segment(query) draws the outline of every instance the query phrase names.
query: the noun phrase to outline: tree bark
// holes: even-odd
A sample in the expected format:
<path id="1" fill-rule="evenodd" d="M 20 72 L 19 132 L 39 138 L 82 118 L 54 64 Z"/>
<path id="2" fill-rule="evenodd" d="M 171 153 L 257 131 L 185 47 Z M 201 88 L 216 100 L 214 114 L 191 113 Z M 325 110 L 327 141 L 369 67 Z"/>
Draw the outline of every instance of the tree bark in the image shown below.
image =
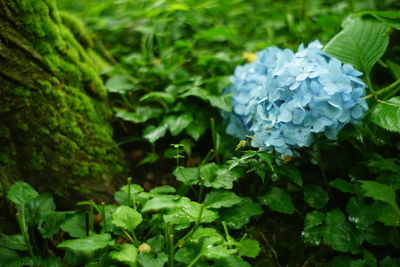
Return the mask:
<path id="1" fill-rule="evenodd" d="M 107 95 L 97 67 L 102 64 L 93 52 L 91 39 L 79 23 L 65 15 L 64 24 L 56 7 L 55 0 L 0 0 L 0 186 L 3 193 L 10 184 L 18 179 L 30 182 L 36 189 L 50 191 L 68 197 L 70 191 L 88 193 L 113 191 L 112 180 L 121 178 L 126 170 L 124 157 L 112 137 L 113 132 L 110 122 L 111 110 L 107 103 Z M 70 31 L 74 26 L 76 31 Z"/>

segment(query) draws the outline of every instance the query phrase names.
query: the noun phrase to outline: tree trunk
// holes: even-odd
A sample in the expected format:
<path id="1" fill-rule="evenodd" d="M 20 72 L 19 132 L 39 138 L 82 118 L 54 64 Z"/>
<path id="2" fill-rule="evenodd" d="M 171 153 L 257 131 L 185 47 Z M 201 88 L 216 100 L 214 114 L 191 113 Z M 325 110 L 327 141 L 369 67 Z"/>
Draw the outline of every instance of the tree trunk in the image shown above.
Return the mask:
<path id="1" fill-rule="evenodd" d="M 27 180 L 37 189 L 51 191 L 68 197 L 69 192 L 106 192 L 113 189 L 111 180 L 120 178 L 126 170 L 123 155 L 112 138 L 112 128 L 110 124 L 111 110 L 106 101 L 107 96 L 97 68 L 101 63 L 93 52 L 91 39 L 79 23 L 67 16 L 61 18 L 54 0 L 0 0 L 0 184 L 2 193 L 15 180 Z"/>

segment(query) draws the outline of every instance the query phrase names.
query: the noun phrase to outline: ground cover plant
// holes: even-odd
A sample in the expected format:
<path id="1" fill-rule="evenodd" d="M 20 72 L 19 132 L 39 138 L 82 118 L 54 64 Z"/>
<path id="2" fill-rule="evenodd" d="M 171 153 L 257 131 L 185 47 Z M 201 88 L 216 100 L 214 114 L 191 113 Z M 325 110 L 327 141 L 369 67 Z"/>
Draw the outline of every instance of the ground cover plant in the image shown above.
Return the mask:
<path id="1" fill-rule="evenodd" d="M 9 187 L 5 196 L 15 211 L 18 230 L 0 234 L 0 265 L 19 266 L 318 266 L 400 266 L 398 251 L 400 247 L 400 210 L 397 197 L 400 186 L 400 65 L 399 46 L 400 14 L 396 1 L 292 1 L 211 1 L 66 1 L 56 2 L 63 11 L 61 18 L 80 42 L 87 42 L 87 35 L 91 34 L 92 46 L 102 63 L 101 75 L 115 116 L 114 123 L 115 138 L 132 164 L 131 177 L 106 202 L 88 198 L 66 208 L 61 197 L 37 190 L 24 181 L 18 181 Z"/>

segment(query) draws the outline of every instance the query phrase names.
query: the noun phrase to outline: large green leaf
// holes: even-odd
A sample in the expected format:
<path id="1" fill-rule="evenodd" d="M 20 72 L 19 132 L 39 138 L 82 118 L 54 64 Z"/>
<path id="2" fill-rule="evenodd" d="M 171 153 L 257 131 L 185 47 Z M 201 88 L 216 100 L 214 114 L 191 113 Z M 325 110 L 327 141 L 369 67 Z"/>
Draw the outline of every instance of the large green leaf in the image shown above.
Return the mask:
<path id="1" fill-rule="evenodd" d="M 105 247 L 114 245 L 114 240 L 112 240 L 111 235 L 107 233 L 108 234 L 93 234 L 85 238 L 77 239 L 67 240 L 58 245 L 59 248 L 65 248 L 80 252 L 88 253 L 100 249 L 105 248 Z"/>
<path id="2" fill-rule="evenodd" d="M 387 47 L 389 41 L 388 28 L 386 25 L 374 19 L 368 19 L 356 18 L 345 25 L 344 29 L 339 33 L 325 46 L 324 51 L 329 54 L 337 58 L 344 63 L 348 63 L 352 65 L 357 69 L 362 71 L 367 74 L 369 74 L 373 66 L 381 57 L 384 53 Z"/>
<path id="3" fill-rule="evenodd" d="M 165 136 L 168 125 L 166 124 L 162 124 L 157 127 L 153 125 L 151 125 L 145 128 L 143 132 L 143 137 L 147 139 L 150 143 L 153 143 L 159 139 Z"/>
<path id="4" fill-rule="evenodd" d="M 128 244 L 122 244 L 119 251 L 113 251 L 109 254 L 110 258 L 123 263 L 129 266 L 134 267 L 136 266 L 137 253 L 137 249 L 135 246 Z"/>
<path id="5" fill-rule="evenodd" d="M 259 204 L 252 201 L 250 198 L 246 197 L 247 198 L 242 198 L 242 201 L 232 207 L 221 210 L 220 215 L 222 220 L 226 221 L 227 226 L 233 229 L 238 229 L 242 228 L 245 224 L 249 223 L 251 217 L 263 214 L 263 210 Z"/>
<path id="6" fill-rule="evenodd" d="M 285 190 L 278 187 L 272 187 L 266 194 L 259 197 L 260 202 L 263 204 L 268 206 L 271 210 L 281 212 L 281 213 L 292 214 L 295 212 L 295 209 L 290 196 Z"/>
<path id="7" fill-rule="evenodd" d="M 244 256 L 248 257 L 253 258 L 257 257 L 261 249 L 258 241 L 256 240 L 248 239 L 244 239 L 240 241 L 239 254 L 240 256 Z"/>
<path id="8" fill-rule="evenodd" d="M 138 262 L 144 267 L 163 267 L 168 260 L 168 256 L 166 253 L 162 252 L 160 253 L 158 253 L 156 257 L 155 255 L 148 253 L 140 253 L 138 257 Z"/>
<path id="9" fill-rule="evenodd" d="M 5 247 L 9 249 L 16 250 L 22 250 L 22 251 L 30 249 L 28 248 L 30 247 L 26 244 L 22 235 L 7 235 L 0 233 L 0 247 Z"/>
<path id="10" fill-rule="evenodd" d="M 382 201 L 388 204 L 393 207 L 393 208 L 400 216 L 400 210 L 397 203 L 396 198 L 396 194 L 395 190 L 387 185 L 383 184 L 373 181 L 360 181 L 362 185 L 361 185 L 364 191 L 365 189 L 365 196 L 371 197 L 372 198 L 376 200 Z"/>
<path id="11" fill-rule="evenodd" d="M 187 185 L 193 185 L 198 183 L 199 181 L 199 168 L 187 168 L 179 166 L 179 167 L 176 168 L 173 173 L 178 181 L 179 181 Z"/>
<path id="12" fill-rule="evenodd" d="M 371 121 L 383 128 L 387 130 L 395 132 L 400 133 L 400 96 L 391 98 L 387 101 L 379 103 L 374 109 L 371 115 Z"/>
<path id="13" fill-rule="evenodd" d="M 223 207 L 230 207 L 234 205 L 239 203 L 241 201 L 241 197 L 237 196 L 234 192 L 228 190 L 224 190 L 220 189 L 221 190 L 214 190 L 209 193 L 205 196 L 204 202 L 207 208 L 213 208 L 217 209 Z"/>
<path id="14" fill-rule="evenodd" d="M 394 28 L 398 30 L 400 30 L 400 12 L 398 11 L 366 11 L 361 13 L 363 15 L 370 15 L 374 16 L 377 19 L 389 26 Z"/>
<path id="15" fill-rule="evenodd" d="M 329 197 L 328 193 L 324 190 L 322 186 L 316 185 L 305 185 L 303 189 L 304 195 L 304 201 L 312 207 L 317 209 L 322 208 L 325 206 L 329 199 Z"/>
<path id="16" fill-rule="evenodd" d="M 125 75 L 121 75 L 117 74 L 108 79 L 105 85 L 106 89 L 110 92 L 118 93 L 122 94 L 125 93 L 130 90 L 138 89 L 139 88 L 135 86 L 136 82 L 133 78 Z"/>
<path id="17" fill-rule="evenodd" d="M 81 238 L 86 236 L 86 221 L 85 214 L 81 213 L 77 213 L 70 216 L 66 218 L 60 225 L 60 227 L 63 231 L 68 232 L 71 237 Z"/>
<path id="18" fill-rule="evenodd" d="M 115 225 L 131 232 L 142 222 L 142 216 L 139 212 L 132 208 L 127 206 L 119 206 L 113 215 L 113 218 L 112 223 Z"/>
<path id="19" fill-rule="evenodd" d="M 233 170 L 229 170 L 228 166 L 219 166 L 214 163 L 210 163 L 205 165 L 200 168 L 200 177 L 205 179 L 204 184 L 204 186 L 208 187 L 212 187 L 217 189 L 221 188 L 230 189 L 233 187 L 233 182 L 237 180 L 239 177 L 235 171 Z"/>
<path id="20" fill-rule="evenodd" d="M 193 118 L 190 113 L 185 113 L 181 115 L 171 115 L 165 118 L 166 119 L 162 122 L 167 125 L 169 130 L 173 136 L 176 136 L 186 128 L 187 128 L 193 119 Z"/>
<path id="21" fill-rule="evenodd" d="M 7 194 L 7 198 L 11 201 L 18 205 L 22 206 L 31 201 L 39 195 L 38 192 L 33 189 L 30 185 L 25 182 L 21 181 L 17 181 L 17 182 L 10 186 Z"/>
<path id="22" fill-rule="evenodd" d="M 148 121 L 149 119 L 156 118 L 162 114 L 163 110 L 162 109 L 158 107 L 144 106 L 140 106 L 134 111 L 136 112 L 131 112 L 124 109 L 118 108 L 114 108 L 115 114 L 116 117 L 126 121 L 129 121 L 135 123 L 142 123 Z"/>

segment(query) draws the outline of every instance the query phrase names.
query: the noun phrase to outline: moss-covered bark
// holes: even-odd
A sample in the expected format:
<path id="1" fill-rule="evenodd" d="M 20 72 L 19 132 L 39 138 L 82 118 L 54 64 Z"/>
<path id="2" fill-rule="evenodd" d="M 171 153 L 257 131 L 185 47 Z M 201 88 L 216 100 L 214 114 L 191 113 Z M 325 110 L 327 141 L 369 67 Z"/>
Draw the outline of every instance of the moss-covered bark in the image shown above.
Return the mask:
<path id="1" fill-rule="evenodd" d="M 3 191 L 13 181 L 21 179 L 29 181 L 38 189 L 58 191 L 56 193 L 65 194 L 70 189 L 81 191 L 89 190 L 96 191 L 108 190 L 110 181 L 121 176 L 124 171 L 123 155 L 112 138 L 112 129 L 110 125 L 111 112 L 106 103 L 106 92 L 98 73 L 102 63 L 91 49 L 92 43 L 89 35 L 78 21 L 67 15 L 60 16 L 55 4 L 55 0 L 0 0 L 0 184 Z"/>

